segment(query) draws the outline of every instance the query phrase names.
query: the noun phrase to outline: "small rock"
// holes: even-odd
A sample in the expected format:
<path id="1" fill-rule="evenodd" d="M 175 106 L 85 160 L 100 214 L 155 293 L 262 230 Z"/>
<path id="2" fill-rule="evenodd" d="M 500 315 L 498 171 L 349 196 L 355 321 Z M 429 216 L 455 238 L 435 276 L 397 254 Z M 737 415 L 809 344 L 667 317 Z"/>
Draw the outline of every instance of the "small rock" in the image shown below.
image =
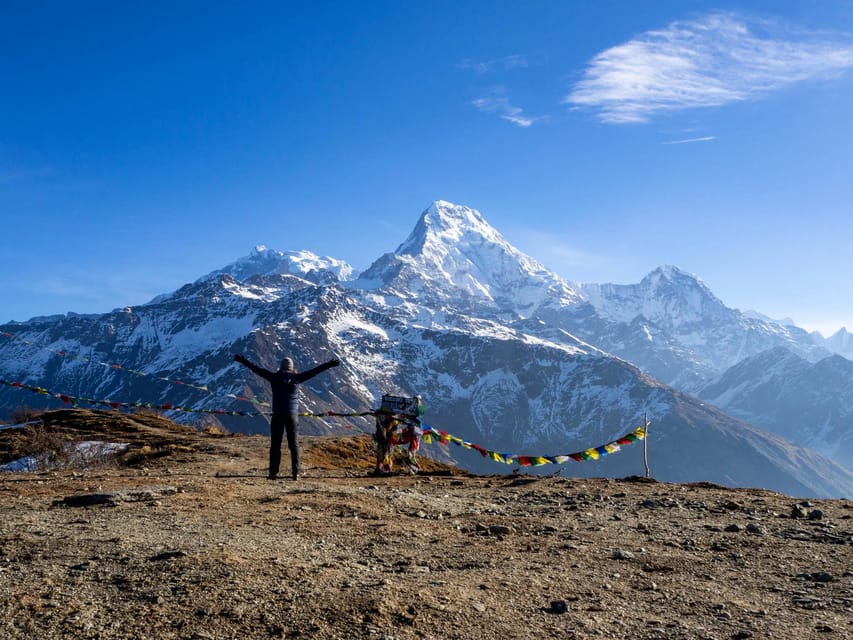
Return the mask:
<path id="1" fill-rule="evenodd" d="M 747 525 L 746 530 L 749 533 L 756 535 L 766 535 L 767 533 L 765 528 L 761 526 L 756 524 L 751 523 Z"/>
<path id="2" fill-rule="evenodd" d="M 171 551 L 163 552 L 154 556 L 148 558 L 149 561 L 163 561 L 178 558 L 184 557 L 188 555 L 186 552 L 178 550 L 179 551 Z"/>
<path id="3" fill-rule="evenodd" d="M 634 554 L 630 552 L 625 550 L 618 549 L 613 552 L 611 559 L 622 560 L 629 560 L 635 558 Z"/>
<path id="4" fill-rule="evenodd" d="M 473 601 L 471 604 L 472 608 L 481 613 L 485 612 L 487 608 L 486 605 L 478 601 Z"/>
<path id="5" fill-rule="evenodd" d="M 738 533 L 742 531 L 743 531 L 743 529 L 742 525 L 735 523 L 734 523 L 725 527 L 724 531 L 729 532 Z"/>
<path id="6" fill-rule="evenodd" d="M 819 509 L 815 509 L 811 511 L 810 511 L 807 516 L 809 520 L 821 520 L 823 517 L 823 512 Z"/>
<path id="7" fill-rule="evenodd" d="M 562 600 L 555 600 L 550 603 L 550 607 L 549 612 L 556 614 L 563 614 L 568 611 L 568 607 L 566 601 Z"/>
<path id="8" fill-rule="evenodd" d="M 505 525 L 492 525 L 487 529 L 491 535 L 495 535 L 499 536 L 508 535 L 512 533 L 512 529 Z"/>
<path id="9" fill-rule="evenodd" d="M 791 507 L 790 517 L 797 519 L 800 518 L 808 518 L 808 511 L 802 504 L 798 504 Z"/>

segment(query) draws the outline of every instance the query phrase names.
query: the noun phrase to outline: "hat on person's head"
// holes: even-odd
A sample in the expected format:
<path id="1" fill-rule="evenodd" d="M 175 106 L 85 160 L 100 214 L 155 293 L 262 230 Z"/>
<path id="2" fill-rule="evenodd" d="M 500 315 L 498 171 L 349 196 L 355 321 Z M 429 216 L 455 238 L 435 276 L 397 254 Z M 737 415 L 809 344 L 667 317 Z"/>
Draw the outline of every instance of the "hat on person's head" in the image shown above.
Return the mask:
<path id="1" fill-rule="evenodd" d="M 288 357 L 284 357 L 281 362 L 280 369 L 282 371 L 290 372 L 294 371 L 294 364 L 292 359 Z"/>

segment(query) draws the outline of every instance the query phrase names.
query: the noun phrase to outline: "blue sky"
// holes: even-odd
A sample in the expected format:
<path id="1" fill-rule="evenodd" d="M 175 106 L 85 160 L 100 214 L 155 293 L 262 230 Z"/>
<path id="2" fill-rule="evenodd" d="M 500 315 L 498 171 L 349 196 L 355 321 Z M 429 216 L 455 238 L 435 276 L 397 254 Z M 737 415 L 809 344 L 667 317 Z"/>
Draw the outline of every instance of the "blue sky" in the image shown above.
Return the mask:
<path id="1" fill-rule="evenodd" d="M 4 91 L 0 110 L 0 322 L 70 311 L 90 313 L 142 303 L 249 253 L 257 243 L 281 250 L 305 249 L 346 260 L 359 270 L 403 241 L 429 203 L 439 198 L 477 208 L 510 242 L 572 281 L 632 283 L 663 263 L 697 274 L 727 306 L 793 319 L 801 326 L 829 333 L 853 323 L 853 207 L 853 4 L 846 0 L 710 2 L 697 1 L 481 2 L 58 2 L 7 0 L 0 5 L 0 65 Z"/>

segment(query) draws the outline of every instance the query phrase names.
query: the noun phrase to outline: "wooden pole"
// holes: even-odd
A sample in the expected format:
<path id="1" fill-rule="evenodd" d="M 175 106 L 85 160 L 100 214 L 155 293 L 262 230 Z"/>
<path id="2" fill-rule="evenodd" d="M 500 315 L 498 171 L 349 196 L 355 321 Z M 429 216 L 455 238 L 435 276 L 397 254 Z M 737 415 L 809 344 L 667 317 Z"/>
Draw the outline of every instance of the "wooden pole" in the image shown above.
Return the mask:
<path id="1" fill-rule="evenodd" d="M 644 446 L 644 455 L 645 477 L 648 478 L 650 477 L 650 472 L 648 462 L 647 450 L 648 436 L 648 431 L 649 423 L 647 418 L 647 414 L 644 413 L 644 424 L 645 436 L 643 440 Z"/>

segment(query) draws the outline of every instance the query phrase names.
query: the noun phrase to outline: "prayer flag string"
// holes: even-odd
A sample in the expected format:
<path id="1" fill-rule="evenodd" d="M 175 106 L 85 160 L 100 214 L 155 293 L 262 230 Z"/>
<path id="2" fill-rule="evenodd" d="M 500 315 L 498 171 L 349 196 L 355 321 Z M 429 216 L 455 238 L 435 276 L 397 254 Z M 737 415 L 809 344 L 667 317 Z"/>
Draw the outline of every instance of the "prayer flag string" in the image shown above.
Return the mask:
<path id="1" fill-rule="evenodd" d="M 529 456 L 492 451 L 441 430 L 436 429 L 424 424 L 423 440 L 428 443 L 435 441 L 445 445 L 452 443 L 463 448 L 475 450 L 484 457 L 506 464 L 517 464 L 521 466 L 541 466 L 547 464 L 561 464 L 570 460 L 579 461 L 596 460 L 603 456 L 620 451 L 622 446 L 630 444 L 646 437 L 646 425 L 639 427 L 618 439 L 600 446 L 573 453 L 550 456 Z"/>
<path id="2" fill-rule="evenodd" d="M 620 451 L 621 447 L 646 438 L 646 426 L 641 426 L 613 441 L 600 446 L 587 449 L 573 453 L 549 456 L 542 455 L 532 456 L 499 452 L 491 450 L 448 433 L 434 428 L 418 420 L 423 427 L 423 440 L 429 444 L 434 441 L 446 445 L 450 443 L 479 452 L 482 456 L 501 463 L 535 467 L 550 464 L 562 464 L 570 460 L 579 461 L 597 460 L 602 457 Z M 81 402 L 93 406 L 107 406 L 113 409 L 144 409 L 246 417 L 269 416 L 273 414 L 264 412 L 229 411 L 217 409 L 201 409 L 177 406 L 168 403 L 157 405 L 150 403 L 130 403 L 84 398 L 52 392 L 42 387 L 0 379 L 0 384 L 14 388 L 22 389 L 61 400 L 65 404 L 75 407 Z M 358 417 L 377 416 L 377 411 L 368 411 L 347 413 L 329 411 L 314 413 L 300 413 L 299 416 L 320 418 L 331 417 Z"/>
<path id="3" fill-rule="evenodd" d="M 104 362 L 97 359 L 47 347 L 5 331 L 0 331 L 0 336 L 46 351 L 65 358 L 96 364 L 110 369 L 124 372 L 141 377 L 146 377 L 173 384 L 187 387 L 219 397 L 248 402 L 257 406 L 270 407 L 269 403 L 234 394 L 226 394 L 214 393 L 206 385 L 198 385 L 188 382 L 124 367 L 120 364 Z"/>

